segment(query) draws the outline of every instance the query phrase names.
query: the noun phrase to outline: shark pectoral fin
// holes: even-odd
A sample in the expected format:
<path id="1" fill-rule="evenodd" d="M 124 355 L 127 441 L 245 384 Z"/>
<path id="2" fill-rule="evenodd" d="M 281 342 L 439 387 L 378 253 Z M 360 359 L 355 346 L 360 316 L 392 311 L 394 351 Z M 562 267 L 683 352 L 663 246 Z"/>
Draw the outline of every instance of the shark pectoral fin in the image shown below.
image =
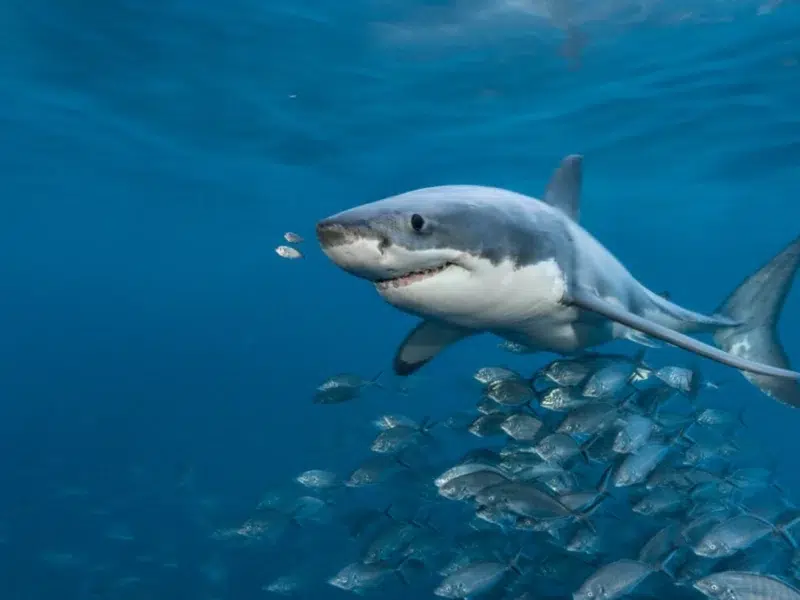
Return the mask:
<path id="1" fill-rule="evenodd" d="M 800 379 L 800 373 L 785 369 L 769 366 L 733 355 L 681 333 L 639 316 L 598 297 L 594 294 L 579 290 L 574 290 L 568 302 L 579 308 L 596 313 L 612 321 L 622 324 L 650 337 L 655 338 L 728 366 L 751 373 L 793 379 Z"/>
<path id="2" fill-rule="evenodd" d="M 582 155 L 569 155 L 562 160 L 559 166 L 552 175 L 545 192 L 544 202 L 558 209 L 577 223 L 579 219 L 581 190 L 582 182 Z"/>
<path id="3" fill-rule="evenodd" d="M 404 376 L 412 374 L 431 360 L 447 347 L 475 333 L 473 331 L 434 321 L 422 321 L 409 333 L 400 345 L 394 359 L 394 370 L 397 375 Z"/>

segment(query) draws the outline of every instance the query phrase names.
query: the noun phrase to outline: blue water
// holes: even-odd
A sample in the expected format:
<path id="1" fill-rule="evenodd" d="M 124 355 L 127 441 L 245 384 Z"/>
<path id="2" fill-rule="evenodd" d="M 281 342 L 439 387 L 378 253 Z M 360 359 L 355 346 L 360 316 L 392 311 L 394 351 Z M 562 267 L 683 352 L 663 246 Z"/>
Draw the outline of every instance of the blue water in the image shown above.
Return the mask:
<path id="1" fill-rule="evenodd" d="M 586 8 L 576 1 L 572 17 L 588 38 L 578 63 L 562 55 L 565 33 L 553 22 L 498 2 L 291 1 L 56 2 L 52 0 L 7 0 L 0 8 L 0 170 L 0 445 L 0 596 L 11 598 L 86 598 L 87 573 L 102 566 L 116 578 L 141 577 L 140 587 L 117 597 L 253 598 L 276 571 L 263 556 L 222 554 L 209 543 L 204 525 L 239 518 L 269 489 L 310 468 L 353 469 L 373 436 L 368 420 L 386 411 L 438 416 L 466 407 L 462 384 L 477 367 L 500 362 L 529 370 L 547 358 L 508 357 L 488 337 L 465 342 L 425 368 L 408 397 L 372 393 L 352 405 L 313 406 L 312 389 L 327 376 L 346 370 L 368 377 L 389 367 L 396 345 L 415 321 L 384 305 L 368 285 L 347 276 L 328 262 L 312 241 L 315 220 L 349 207 L 427 184 L 486 183 L 538 196 L 560 156 L 577 151 L 586 155 L 582 222 L 646 284 L 697 310 L 711 311 L 739 281 L 798 235 L 800 219 L 800 9 L 791 1 L 759 14 L 758 2 L 683 2 L 678 6 Z M 800 450 L 800 413 L 761 396 L 736 373 L 704 362 L 709 376 L 730 380 L 715 401 L 730 406 L 747 405 L 750 429 L 781 462 L 781 480 L 800 491 L 794 460 Z M 780 328 L 788 353 L 800 366 L 800 296 L 788 298 Z M 306 236 L 305 261 L 284 261 L 272 251 L 288 229 Z M 167 577 L 135 558 L 146 554 L 172 557 L 182 568 Z M 135 532 L 134 547 L 110 544 L 105 533 L 119 521 Z M 71 553 L 79 566 L 58 566 L 46 553 Z M 682 352 L 663 349 L 658 359 L 686 362 Z M 191 498 L 177 485 L 191 472 Z"/>

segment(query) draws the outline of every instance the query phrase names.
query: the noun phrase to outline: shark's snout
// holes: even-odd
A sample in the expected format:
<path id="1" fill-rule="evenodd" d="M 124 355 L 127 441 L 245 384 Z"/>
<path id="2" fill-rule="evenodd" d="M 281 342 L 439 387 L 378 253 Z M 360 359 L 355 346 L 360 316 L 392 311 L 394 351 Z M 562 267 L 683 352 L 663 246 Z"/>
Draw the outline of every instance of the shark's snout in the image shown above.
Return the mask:
<path id="1" fill-rule="evenodd" d="M 347 229 L 338 223 L 329 219 L 325 219 L 317 223 L 316 228 L 316 234 L 321 247 L 325 249 L 343 244 L 347 241 Z"/>
<path id="2" fill-rule="evenodd" d="M 384 238 L 368 226 L 362 223 L 353 224 L 331 217 L 318 222 L 316 226 L 316 234 L 322 250 L 333 262 L 346 271 L 356 276 L 371 280 L 380 279 L 385 276 L 385 270 L 381 264 L 383 256 Z"/>

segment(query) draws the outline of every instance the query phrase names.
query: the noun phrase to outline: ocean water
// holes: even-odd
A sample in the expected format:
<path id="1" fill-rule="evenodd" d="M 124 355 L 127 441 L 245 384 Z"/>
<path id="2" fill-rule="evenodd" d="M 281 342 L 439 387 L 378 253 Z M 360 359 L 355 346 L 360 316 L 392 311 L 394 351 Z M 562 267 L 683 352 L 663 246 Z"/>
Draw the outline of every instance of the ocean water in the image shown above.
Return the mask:
<path id="1" fill-rule="evenodd" d="M 586 156 L 582 223 L 649 286 L 696 310 L 711 311 L 742 279 L 800 233 L 800 8 L 792 1 L 575 2 L 552 15 L 541 2 L 486 0 L 403 2 L 394 0 L 185 2 L 8 0 L 0 6 L 0 170 L 2 186 L 0 225 L 0 596 L 7 598 L 257 598 L 263 584 L 280 574 L 287 555 L 273 551 L 227 550 L 209 541 L 209 531 L 244 517 L 263 494 L 309 468 L 353 469 L 364 457 L 373 433 L 369 421 L 385 411 L 440 418 L 470 406 L 468 380 L 477 367 L 502 363 L 529 371 L 551 357 L 510 357 L 488 336 L 464 342 L 424 368 L 406 396 L 371 390 L 349 405 L 313 405 L 314 388 L 331 374 L 349 372 L 390 381 L 394 349 L 416 321 L 384 304 L 369 285 L 343 274 L 321 253 L 314 240 L 315 221 L 346 208 L 426 185 L 461 183 L 496 185 L 539 196 L 561 156 L 576 152 Z M 800 413 L 762 396 L 733 371 L 704 361 L 704 373 L 727 383 L 713 401 L 732 407 L 746 406 L 749 433 L 776 458 L 784 487 L 800 493 L 795 461 L 800 451 Z M 800 299 L 795 292 L 787 300 L 779 330 L 789 355 L 800 366 Z M 285 261 L 273 252 L 287 229 L 303 235 L 305 260 Z M 336 551 L 335 542 L 293 548 L 319 558 Z M 686 353 L 660 348 L 657 360 L 686 364 Z M 586 39 L 576 48 L 574 30 Z"/>

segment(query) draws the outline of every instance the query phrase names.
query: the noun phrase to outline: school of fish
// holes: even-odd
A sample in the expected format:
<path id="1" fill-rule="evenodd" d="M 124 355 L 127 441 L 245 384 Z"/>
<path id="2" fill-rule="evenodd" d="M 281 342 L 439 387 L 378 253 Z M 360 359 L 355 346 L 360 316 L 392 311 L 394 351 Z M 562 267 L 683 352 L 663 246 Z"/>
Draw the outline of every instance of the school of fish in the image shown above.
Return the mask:
<path id="1" fill-rule="evenodd" d="M 652 368 L 643 352 L 636 355 L 592 354 L 554 360 L 530 375 L 502 367 L 485 367 L 474 373 L 474 409 L 453 414 L 438 423 L 391 413 L 374 417 L 375 438 L 357 470 L 338 474 L 321 466 L 296 476 L 296 492 L 269 493 L 244 523 L 215 533 L 215 538 L 234 543 L 283 543 L 299 534 L 327 540 L 338 534 L 339 543 L 320 552 L 309 549 L 317 564 L 314 575 L 302 565 L 263 586 L 265 591 L 286 596 L 318 597 L 327 585 L 349 593 L 382 597 L 520 600 L 567 598 L 579 600 L 715 598 L 721 600 L 799 600 L 800 555 L 793 532 L 800 513 L 776 478 L 777 461 L 758 448 L 747 432 L 747 416 L 742 410 L 715 408 L 714 397 L 724 396 L 725 385 L 705 379 L 699 369 L 673 365 Z M 312 398 L 315 404 L 336 404 L 356 400 L 370 387 L 390 391 L 380 380 L 342 373 L 321 383 Z M 524 355 L 525 349 L 503 341 L 505 351 Z"/>

